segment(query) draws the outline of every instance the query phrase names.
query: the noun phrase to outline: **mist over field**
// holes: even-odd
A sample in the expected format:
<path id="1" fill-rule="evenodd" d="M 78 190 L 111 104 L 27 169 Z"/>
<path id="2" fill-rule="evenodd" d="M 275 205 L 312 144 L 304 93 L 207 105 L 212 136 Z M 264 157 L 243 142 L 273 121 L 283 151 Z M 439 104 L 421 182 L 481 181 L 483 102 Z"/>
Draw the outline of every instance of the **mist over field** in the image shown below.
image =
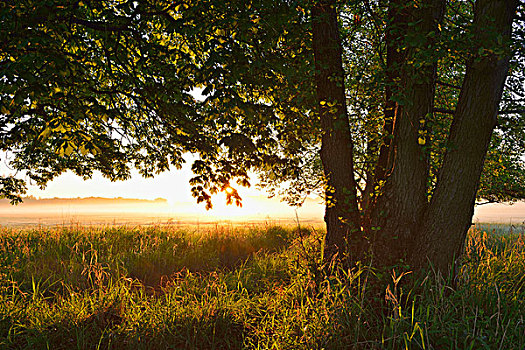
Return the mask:
<path id="1" fill-rule="evenodd" d="M 223 200 L 217 200 L 213 209 L 207 211 L 202 206 L 195 203 L 169 203 L 166 199 L 160 198 L 153 200 L 140 199 L 92 197 L 86 198 L 60 198 L 38 199 L 30 197 L 25 199 L 23 203 L 16 206 L 11 206 L 7 200 L 0 200 L 0 225 L 5 226 L 57 225 L 68 224 L 94 225 L 103 224 L 119 225 L 160 224 L 191 225 L 202 225 L 225 222 L 238 223 L 255 223 L 268 222 L 274 224 L 283 224 L 296 223 L 298 217 L 303 224 L 322 224 L 322 206 L 313 200 L 307 201 L 303 207 L 298 209 L 296 217 L 295 208 L 286 205 L 276 200 L 272 201 L 256 198 L 248 198 L 244 206 L 225 205 Z"/>
<path id="2" fill-rule="evenodd" d="M 525 223 L 525 202 L 521 201 L 513 204 L 490 204 L 478 206 L 475 208 L 475 212 L 473 220 L 475 222 L 487 222 L 510 223 L 514 224 L 518 223 Z"/>
<path id="3" fill-rule="evenodd" d="M 33 197 L 27 197 L 23 203 L 16 206 L 11 206 L 7 200 L 0 200 L 0 226 L 64 225 L 75 224 L 90 225 L 106 224 L 115 225 L 132 224 L 130 225 L 149 224 L 200 225 L 229 222 L 234 223 L 256 223 L 267 222 L 275 224 L 287 224 L 296 223 L 298 217 L 301 224 L 322 224 L 323 216 L 323 207 L 319 204 L 319 200 L 308 200 L 303 207 L 297 210 L 297 216 L 294 208 L 274 200 L 256 198 L 248 199 L 248 204 L 241 208 L 231 205 L 227 206 L 221 201 L 217 200 L 214 209 L 207 211 L 200 205 L 193 203 L 171 203 L 165 199 L 159 198 L 152 200 L 141 199 L 93 197 L 83 198 L 51 198 L 37 199 Z M 519 202 L 512 205 L 504 204 L 489 204 L 476 207 L 473 222 L 500 223 L 520 224 L 525 222 L 525 202 Z"/>

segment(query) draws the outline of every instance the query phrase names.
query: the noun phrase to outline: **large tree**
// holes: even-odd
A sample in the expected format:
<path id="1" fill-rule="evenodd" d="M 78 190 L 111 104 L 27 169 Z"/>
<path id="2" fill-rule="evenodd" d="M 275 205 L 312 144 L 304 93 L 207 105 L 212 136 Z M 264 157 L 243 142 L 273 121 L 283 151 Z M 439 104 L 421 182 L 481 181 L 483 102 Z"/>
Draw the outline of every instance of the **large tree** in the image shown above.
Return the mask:
<path id="1" fill-rule="evenodd" d="M 435 183 L 429 183 L 432 153 L 430 136 L 434 131 L 436 104 L 436 86 L 438 82 L 438 64 L 448 57 L 442 53 L 443 43 L 450 39 L 443 30 L 447 1 L 409 2 L 391 0 L 385 12 L 384 108 L 384 124 L 381 147 L 377 149 L 376 162 L 369 175 L 368 191 L 363 191 L 363 221 L 345 218 L 347 235 L 350 242 L 366 242 L 366 249 L 353 249 L 352 261 L 371 258 L 378 266 L 391 266 L 404 261 L 414 268 L 424 267 L 429 263 L 441 271 L 448 271 L 461 251 L 467 230 L 470 226 L 481 173 L 493 130 L 496 126 L 500 102 L 512 54 L 511 31 L 518 5 L 518 1 L 477 1 L 473 10 L 473 19 L 462 29 L 466 32 L 459 49 L 464 61 L 464 74 L 450 125 L 445 131 L 446 141 L 445 150 L 440 157 Z M 342 203 L 351 202 L 350 212 L 356 208 L 354 192 L 347 188 L 355 188 L 352 172 L 351 177 L 345 184 L 335 188 L 337 193 L 331 211 Z M 332 41 L 338 41 L 338 32 L 315 32 L 316 15 L 312 11 L 314 24 L 314 47 L 331 42 L 326 38 L 332 33 Z M 335 61 L 336 52 L 317 55 L 314 49 L 315 61 L 328 66 Z M 353 142 L 343 140 L 327 128 L 322 129 L 342 147 Z M 333 18 L 335 2 L 320 2 L 320 6 Z M 327 245 L 340 245 L 342 231 L 330 242 L 331 234 L 327 236 Z M 345 169 L 324 167 L 328 178 Z M 344 99 L 334 93 L 330 97 L 335 105 L 344 104 Z M 340 81 L 345 77 L 334 69 L 330 81 Z M 320 18 L 318 22 L 325 26 L 330 21 Z M 335 110 L 330 119 L 336 120 L 339 112 Z M 327 219 L 328 231 L 331 223 Z M 340 199 L 346 193 L 347 199 Z M 361 224 L 362 230 L 355 230 Z M 345 168 L 352 170 L 351 164 Z M 462 13 L 468 17 L 470 12 Z"/>
<path id="2" fill-rule="evenodd" d="M 13 1 L 2 1 L 0 9 L 1 149 L 13 154 L 10 165 L 41 185 L 68 169 L 88 178 L 95 169 L 114 180 L 128 178 L 130 167 L 138 167 L 146 177 L 182 163 L 184 152 L 195 152 L 193 194 L 210 207 L 212 194 L 236 182 L 249 186 L 248 170 L 260 171 L 262 183 L 272 190 L 280 183 L 291 203 L 299 203 L 305 194 L 320 188 L 326 202 L 326 258 L 345 259 L 349 264 L 370 260 L 377 266 L 387 267 L 404 262 L 418 269 L 431 263 L 445 273 L 460 252 L 471 219 L 476 195 L 490 201 L 524 198 L 522 119 L 516 112 L 497 119 L 502 93 L 508 109 L 517 110 L 523 89 L 519 40 L 523 40 L 523 24 L 513 26 L 518 2 L 478 0 L 472 8 L 471 2 L 423 1 L 263 1 Z M 4 175 L 0 194 L 16 201 L 24 188 L 22 179 Z M 509 65 L 515 69 L 504 90 Z M 235 190 L 228 199 L 241 201 Z"/>

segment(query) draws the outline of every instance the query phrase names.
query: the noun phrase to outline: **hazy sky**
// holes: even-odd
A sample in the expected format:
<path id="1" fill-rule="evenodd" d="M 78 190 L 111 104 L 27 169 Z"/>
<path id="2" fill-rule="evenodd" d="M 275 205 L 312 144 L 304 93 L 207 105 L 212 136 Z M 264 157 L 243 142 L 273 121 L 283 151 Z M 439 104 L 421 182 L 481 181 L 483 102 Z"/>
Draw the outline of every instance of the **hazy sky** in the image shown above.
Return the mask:
<path id="1" fill-rule="evenodd" d="M 65 198 L 88 197 L 102 197 L 113 198 L 117 197 L 147 199 L 163 198 L 167 199 L 174 212 L 182 214 L 205 214 L 209 216 L 251 216 L 256 215 L 260 217 L 268 216 L 291 217 L 295 216 L 295 208 L 290 207 L 276 198 L 269 199 L 264 191 L 259 190 L 253 186 L 249 188 L 241 187 L 236 187 L 243 199 L 243 205 L 241 209 L 233 205 L 225 206 L 225 196 L 221 193 L 213 197 L 214 208 L 210 211 L 206 211 L 203 203 L 196 204 L 196 200 L 192 197 L 189 179 L 193 176 L 191 170 L 191 162 L 187 162 L 182 169 L 162 173 L 152 178 L 144 178 L 134 170 L 130 180 L 124 181 L 112 182 L 100 175 L 100 173 L 95 173 L 92 179 L 86 181 L 70 172 L 65 173 L 51 181 L 43 191 L 36 186 L 30 185 L 27 195 L 43 198 L 61 197 Z M 315 216 L 322 219 L 324 209 L 319 200 L 310 200 L 304 208 L 299 209 L 300 216 Z M 0 167 L 0 174 L 13 174 L 2 161 Z"/>

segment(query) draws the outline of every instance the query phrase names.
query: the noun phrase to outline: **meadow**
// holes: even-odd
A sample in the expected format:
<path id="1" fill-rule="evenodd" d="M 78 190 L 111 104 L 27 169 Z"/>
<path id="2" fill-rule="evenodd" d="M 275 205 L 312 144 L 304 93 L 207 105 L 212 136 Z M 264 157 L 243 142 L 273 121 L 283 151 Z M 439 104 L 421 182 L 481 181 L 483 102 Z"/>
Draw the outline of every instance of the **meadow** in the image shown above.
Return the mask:
<path id="1" fill-rule="evenodd" d="M 455 281 L 447 283 L 431 271 L 426 277 L 404 284 L 410 275 L 382 274 L 368 266 L 352 272 L 339 267 L 331 270 L 321 265 L 321 244 L 323 231 L 313 228 L 267 226 L 209 226 L 206 230 L 165 225 L 83 227 L 79 225 L 27 228 L 0 228 L 0 348 L 7 349 L 373 349 L 525 349 L 525 229 L 521 226 L 508 229 L 504 226 L 474 227 L 469 233 L 464 257 Z"/>

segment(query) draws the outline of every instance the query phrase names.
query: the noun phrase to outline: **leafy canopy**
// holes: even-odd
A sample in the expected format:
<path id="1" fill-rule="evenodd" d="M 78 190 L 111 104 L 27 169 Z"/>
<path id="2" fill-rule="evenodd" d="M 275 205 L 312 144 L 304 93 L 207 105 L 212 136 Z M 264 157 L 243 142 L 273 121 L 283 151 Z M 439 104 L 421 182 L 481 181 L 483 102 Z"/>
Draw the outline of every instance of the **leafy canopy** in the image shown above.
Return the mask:
<path id="1" fill-rule="evenodd" d="M 211 195 L 234 184 L 249 186 L 248 170 L 257 170 L 260 175 L 260 184 L 274 193 L 279 190 L 291 204 L 300 204 L 306 194 L 317 190 L 322 193 L 324 184 L 319 156 L 320 130 L 313 84 L 313 62 L 308 1 L 68 1 L 8 0 L 0 4 L 0 149 L 9 153 L 9 167 L 41 186 L 68 169 L 87 179 L 97 170 L 113 181 L 129 178 L 131 168 L 137 167 L 143 176 L 152 176 L 171 167 L 181 167 L 186 151 L 200 155 L 192 166 L 195 176 L 191 181 L 193 195 L 211 207 Z M 387 16 L 384 2 L 350 2 L 340 5 L 340 25 L 343 38 L 347 96 L 355 147 L 356 175 L 362 191 L 376 162 L 379 148 L 384 141 L 384 92 L 386 88 L 385 35 Z M 462 56 L 462 48 L 469 43 L 468 28 L 472 14 L 469 2 L 450 1 L 436 46 L 420 54 L 414 65 L 420 65 L 437 57 L 439 66 L 436 108 L 423 136 L 431 156 L 430 184 L 434 184 L 444 152 L 451 119 L 449 112 L 455 105 L 468 57 Z M 525 198 L 524 117 L 522 112 L 502 115 L 488 154 L 478 196 L 489 201 L 504 201 Z M 518 25 L 513 37 L 515 54 L 501 109 L 522 111 L 524 101 L 524 25 Z M 16 203 L 25 190 L 25 180 L 14 174 L 0 178 L 0 195 Z M 416 36 L 404 38 L 407 47 L 417 47 L 420 39 Z M 227 200 L 241 203 L 238 191 L 229 191 Z M 402 91 L 392 98 L 403 99 Z"/>

